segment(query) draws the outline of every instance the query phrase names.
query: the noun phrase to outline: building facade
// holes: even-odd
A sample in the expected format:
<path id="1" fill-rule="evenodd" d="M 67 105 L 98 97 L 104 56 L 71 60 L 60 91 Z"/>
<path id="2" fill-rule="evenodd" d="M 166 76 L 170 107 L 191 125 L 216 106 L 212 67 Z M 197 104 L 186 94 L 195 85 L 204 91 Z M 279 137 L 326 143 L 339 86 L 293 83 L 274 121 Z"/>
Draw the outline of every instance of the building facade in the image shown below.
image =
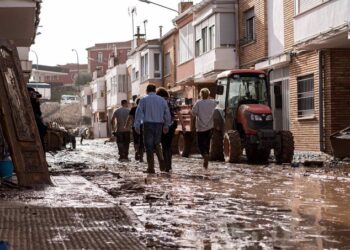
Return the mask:
<path id="1" fill-rule="evenodd" d="M 195 58 L 194 63 L 195 70 L 194 81 L 199 91 L 202 87 L 206 87 L 210 89 L 213 96 L 215 96 L 216 84 L 216 78 L 218 74 L 224 71 L 238 67 L 238 55 L 236 51 L 236 43 L 238 34 L 237 11 L 237 1 L 233 0 L 217 1 L 214 0 L 210 1 L 204 1 L 194 6 L 193 13 L 194 42 L 195 46 L 194 53 Z"/>
<path id="2" fill-rule="evenodd" d="M 240 68 L 253 67 L 270 73 L 270 86 L 272 101 L 272 106 L 275 117 L 274 127 L 278 130 L 291 130 L 294 136 L 296 150 L 321 151 L 331 153 L 331 144 L 329 138 L 331 134 L 348 126 L 350 118 L 347 114 L 349 105 L 347 105 L 348 93 L 346 87 L 349 77 L 350 68 L 346 61 L 349 56 L 350 48 L 348 37 L 348 31 L 350 15 L 350 2 L 342 0 L 326 1 L 319 0 L 311 1 L 303 0 L 285 1 L 271 0 L 266 1 L 248 0 L 240 2 L 239 8 L 240 18 Z"/>
<path id="3" fill-rule="evenodd" d="M 94 46 L 86 49 L 88 53 L 88 71 L 91 75 L 95 70 L 101 71 L 102 74 L 105 74 L 108 68 L 109 61 L 110 57 L 114 56 L 118 61 L 116 64 L 122 64 L 126 63 L 128 51 L 132 50 L 131 49 L 131 41 L 127 41 L 123 42 L 103 43 L 94 44 Z"/>
<path id="4" fill-rule="evenodd" d="M 34 43 L 36 36 L 38 27 L 40 20 L 39 16 L 41 8 L 41 1 L 37 0 L 14 0 L 12 1 L 0 1 L 0 39 L 12 41 L 17 48 L 18 53 L 21 64 L 22 69 L 25 82 L 28 82 L 29 80 L 32 68 L 32 63 L 29 59 L 30 46 Z"/>

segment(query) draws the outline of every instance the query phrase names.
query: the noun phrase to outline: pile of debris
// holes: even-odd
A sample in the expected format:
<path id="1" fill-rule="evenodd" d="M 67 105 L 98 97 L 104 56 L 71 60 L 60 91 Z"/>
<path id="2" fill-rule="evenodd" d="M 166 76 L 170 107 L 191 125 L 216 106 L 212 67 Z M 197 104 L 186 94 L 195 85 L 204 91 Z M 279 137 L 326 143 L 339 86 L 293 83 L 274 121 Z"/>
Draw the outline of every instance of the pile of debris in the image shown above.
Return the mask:
<path id="1" fill-rule="evenodd" d="M 76 143 L 75 134 L 73 133 L 73 129 L 66 128 L 63 122 L 60 118 L 55 120 L 48 123 L 48 127 L 44 142 L 46 152 L 47 151 L 59 151 L 67 148 L 68 144 L 72 150 L 76 148 Z"/>

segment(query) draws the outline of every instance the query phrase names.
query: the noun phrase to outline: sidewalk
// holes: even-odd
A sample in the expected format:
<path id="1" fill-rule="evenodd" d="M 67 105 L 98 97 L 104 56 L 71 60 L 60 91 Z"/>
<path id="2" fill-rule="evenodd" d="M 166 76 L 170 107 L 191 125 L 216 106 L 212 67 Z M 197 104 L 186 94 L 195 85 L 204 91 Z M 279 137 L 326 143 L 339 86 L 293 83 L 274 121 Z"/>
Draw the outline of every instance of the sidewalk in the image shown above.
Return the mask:
<path id="1" fill-rule="evenodd" d="M 130 212 L 123 208 L 114 204 L 112 198 L 100 189 L 82 177 L 78 176 L 58 176 L 56 177 L 51 177 L 54 184 L 54 187 L 48 187 L 42 190 L 27 190 L 23 191 L 13 190 L 2 192 L 2 199 L 5 194 L 5 201 L 2 200 L 0 204 L 0 240 L 8 241 L 12 249 L 24 250 L 29 249 L 133 249 L 146 249 L 137 239 L 134 235 L 139 222 L 130 218 Z"/>

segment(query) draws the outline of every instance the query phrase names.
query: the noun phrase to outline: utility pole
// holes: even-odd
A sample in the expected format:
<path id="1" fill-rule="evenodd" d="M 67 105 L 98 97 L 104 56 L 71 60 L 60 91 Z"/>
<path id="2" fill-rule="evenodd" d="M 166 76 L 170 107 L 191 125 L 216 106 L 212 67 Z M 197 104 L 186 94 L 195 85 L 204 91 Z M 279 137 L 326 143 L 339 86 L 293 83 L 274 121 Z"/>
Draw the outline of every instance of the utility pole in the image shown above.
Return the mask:
<path id="1" fill-rule="evenodd" d="M 76 49 L 72 49 L 72 51 L 76 53 L 77 61 L 77 73 L 78 71 L 77 76 L 77 83 L 79 91 L 80 91 L 80 86 L 79 79 L 80 71 L 79 62 L 79 58 L 78 53 Z"/>
<path id="2" fill-rule="evenodd" d="M 133 16 L 132 17 L 132 41 L 134 38 L 135 31 L 134 28 L 134 15 L 137 15 L 136 8 L 134 5 L 132 8 L 131 6 L 131 10 L 129 7 L 129 15 Z"/>
<path id="3" fill-rule="evenodd" d="M 144 28 L 145 40 L 147 40 L 147 31 L 146 26 L 148 22 L 148 21 L 146 18 L 143 22 L 144 24 Z"/>
<path id="4" fill-rule="evenodd" d="M 36 82 L 40 82 L 39 72 L 38 57 L 37 52 L 33 50 L 29 50 L 33 53 L 34 53 L 34 54 L 36 58 L 36 70 L 37 72 L 36 73 L 38 77 L 38 81 Z"/>

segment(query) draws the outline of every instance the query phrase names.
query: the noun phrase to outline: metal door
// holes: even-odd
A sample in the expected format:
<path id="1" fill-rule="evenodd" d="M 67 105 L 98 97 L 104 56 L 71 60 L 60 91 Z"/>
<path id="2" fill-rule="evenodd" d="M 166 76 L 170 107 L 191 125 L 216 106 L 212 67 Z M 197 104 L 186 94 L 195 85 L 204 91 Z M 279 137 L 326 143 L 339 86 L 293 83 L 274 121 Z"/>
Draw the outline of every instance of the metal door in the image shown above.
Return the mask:
<path id="1" fill-rule="evenodd" d="M 270 76 L 271 102 L 274 118 L 274 129 L 279 130 L 290 130 L 289 103 L 289 71 L 288 67 L 284 68 L 277 69 L 272 72 Z"/>

